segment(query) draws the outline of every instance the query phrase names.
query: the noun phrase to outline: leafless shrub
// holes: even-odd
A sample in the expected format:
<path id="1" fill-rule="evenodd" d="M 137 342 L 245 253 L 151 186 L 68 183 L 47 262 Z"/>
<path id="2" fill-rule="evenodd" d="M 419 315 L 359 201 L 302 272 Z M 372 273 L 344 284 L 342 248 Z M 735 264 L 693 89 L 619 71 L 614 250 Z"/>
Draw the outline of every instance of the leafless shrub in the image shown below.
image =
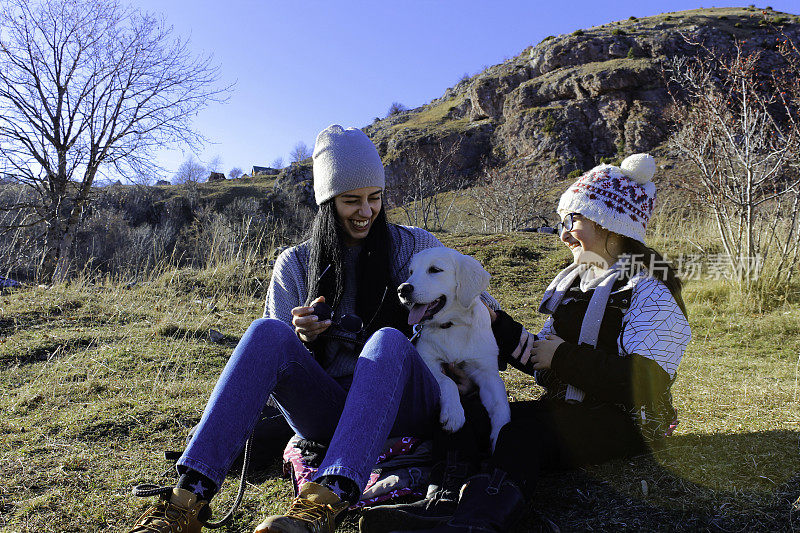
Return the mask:
<path id="1" fill-rule="evenodd" d="M 800 151 L 800 134 L 798 109 L 800 105 L 798 54 L 796 46 L 787 39 L 781 51 L 790 68 L 783 72 L 765 76 L 760 53 L 745 51 L 741 43 L 736 43 L 733 53 L 725 55 L 698 45 L 703 57 L 674 59 L 667 74 L 674 100 L 672 119 L 681 126 L 670 139 L 670 147 L 691 163 L 696 172 L 696 180 L 686 179 L 683 185 L 696 194 L 704 205 L 708 205 L 735 279 L 745 287 L 758 278 L 767 283 L 790 281 L 796 269 L 800 240 L 800 178 L 797 161 Z M 769 273 L 763 270 L 769 264 Z"/>
<path id="2" fill-rule="evenodd" d="M 406 106 L 401 103 L 397 102 L 393 102 L 390 106 L 387 112 L 387 117 L 399 114 L 407 110 Z"/>
<path id="3" fill-rule="evenodd" d="M 202 182 L 206 179 L 209 172 L 207 168 L 198 161 L 192 157 L 190 157 L 179 166 L 172 181 L 175 184 L 190 184 Z"/>
<path id="4" fill-rule="evenodd" d="M 444 228 L 458 198 L 464 194 L 464 189 L 469 182 L 458 170 L 461 145 L 461 141 L 457 139 L 451 142 L 438 141 L 430 144 L 418 143 L 412 148 L 405 151 L 401 161 L 394 166 L 400 169 L 392 178 L 392 182 L 387 188 L 387 201 L 390 206 L 397 206 L 401 208 L 409 225 L 419 226 L 429 230 L 440 230 Z"/>
<path id="5" fill-rule="evenodd" d="M 173 36 L 172 29 L 159 19 L 123 5 L 117 0 L 4 0 L 0 14 L 0 173 L 5 180 L 25 185 L 35 197 L 15 207 L 33 211 L 36 216 L 25 224 L 40 224 L 44 233 L 42 275 L 48 280 L 63 279 L 72 260 L 69 255 L 85 209 L 91 204 L 94 179 L 149 174 L 158 169 L 152 153 L 170 143 L 184 143 L 196 149 L 205 140 L 191 128 L 191 118 L 210 102 L 220 101 L 226 92 L 215 87 L 219 72 L 206 57 L 194 57 L 185 42 Z"/>
<path id="6" fill-rule="evenodd" d="M 290 153 L 290 158 L 292 162 L 300 162 L 312 156 L 312 152 L 304 142 L 300 141 L 294 147 Z"/>
<path id="7" fill-rule="evenodd" d="M 507 232 L 521 229 L 542 219 L 545 213 L 551 213 L 552 207 L 543 199 L 556 178 L 552 165 L 537 163 L 542 158 L 529 155 L 501 169 L 487 169 L 468 193 L 474 204 L 476 212 L 470 214 L 477 217 L 482 223 L 484 232 Z"/>

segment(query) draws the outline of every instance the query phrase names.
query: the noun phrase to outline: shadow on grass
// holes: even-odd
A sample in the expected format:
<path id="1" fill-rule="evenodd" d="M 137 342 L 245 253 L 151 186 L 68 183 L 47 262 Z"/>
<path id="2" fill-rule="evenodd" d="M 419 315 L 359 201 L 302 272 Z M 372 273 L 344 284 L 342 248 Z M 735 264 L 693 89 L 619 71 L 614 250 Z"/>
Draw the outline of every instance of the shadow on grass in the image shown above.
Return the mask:
<path id="1" fill-rule="evenodd" d="M 176 339 L 192 339 L 205 341 L 209 343 L 221 345 L 232 349 L 236 347 L 241 337 L 228 334 L 218 334 L 221 335 L 212 337 L 211 329 L 207 328 L 189 328 L 173 324 L 165 324 L 158 327 L 157 331 L 158 335 L 165 337 L 170 337 Z"/>
<path id="2" fill-rule="evenodd" d="M 615 461 L 575 471 L 550 473 L 542 477 L 530 507 L 531 511 L 516 530 L 520 532 L 542 531 L 542 515 L 565 531 L 788 531 L 800 529 L 800 510 L 795 503 L 800 495 L 800 455 L 798 451 L 798 432 L 782 430 L 735 434 L 679 435 L 671 437 L 666 448 L 650 455 Z"/>
<path id="3" fill-rule="evenodd" d="M 525 516 L 513 531 L 519 533 L 554 531 L 553 525 L 563 532 L 582 531 L 792 531 L 800 529 L 800 455 L 798 451 L 799 432 L 779 430 L 736 434 L 677 435 L 670 438 L 667 447 L 652 454 L 610 462 L 577 470 L 548 473 L 542 476 Z M 274 448 L 260 458 L 261 467 L 247 477 L 251 483 L 274 483 L 282 474 L 278 448 Z M 357 514 L 345 521 L 343 532 L 357 531 Z"/>
<path id="4" fill-rule="evenodd" d="M 562 532 L 583 531 L 791 531 L 800 529 L 800 509 L 797 502 L 800 491 L 800 455 L 798 451 L 799 432 L 777 430 L 736 434 L 689 434 L 670 437 L 667 447 L 650 454 L 570 471 L 547 473 L 541 478 L 526 514 L 513 532 L 520 533 L 554 531 L 553 524 Z M 249 469 L 248 482 L 258 484 L 284 483 L 281 458 L 283 434 L 280 439 L 267 439 L 265 448 L 254 448 L 255 468 Z M 354 513 L 345 522 L 341 530 L 346 533 L 357 531 L 358 514 Z M 237 486 L 240 462 L 229 472 L 228 483 Z"/>
<path id="5" fill-rule="evenodd" d="M 29 346 L 11 355 L 0 357 L 0 370 L 4 370 L 12 366 L 19 365 L 27 365 L 50 360 L 58 357 L 62 358 L 73 353 L 86 350 L 93 347 L 97 346 L 99 340 L 95 337 L 79 337 L 65 340 L 44 339 L 32 346 Z"/>

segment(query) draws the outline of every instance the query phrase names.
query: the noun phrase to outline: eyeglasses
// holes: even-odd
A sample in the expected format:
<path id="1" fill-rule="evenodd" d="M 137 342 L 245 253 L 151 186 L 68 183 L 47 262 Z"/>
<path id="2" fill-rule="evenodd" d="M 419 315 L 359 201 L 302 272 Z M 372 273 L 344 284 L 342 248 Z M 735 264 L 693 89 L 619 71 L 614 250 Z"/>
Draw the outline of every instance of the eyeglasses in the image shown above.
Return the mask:
<path id="1" fill-rule="evenodd" d="M 573 230 L 574 224 L 574 218 L 577 214 L 578 217 L 582 216 L 578 213 L 573 212 L 566 215 L 563 220 L 556 225 L 557 234 L 562 235 L 566 231 L 568 232 Z"/>

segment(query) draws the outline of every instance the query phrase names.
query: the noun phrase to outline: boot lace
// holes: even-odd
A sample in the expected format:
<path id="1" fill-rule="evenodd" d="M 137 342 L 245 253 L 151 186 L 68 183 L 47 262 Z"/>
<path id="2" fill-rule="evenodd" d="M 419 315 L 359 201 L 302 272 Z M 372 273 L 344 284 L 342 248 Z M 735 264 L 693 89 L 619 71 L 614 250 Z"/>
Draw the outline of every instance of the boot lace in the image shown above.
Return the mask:
<path id="1" fill-rule="evenodd" d="M 287 517 L 304 521 L 315 527 L 315 530 L 324 531 L 332 533 L 334 531 L 333 526 L 333 519 L 336 515 L 336 511 L 331 505 L 314 502 L 304 498 L 296 497 L 292 502 L 285 515 Z"/>
<path id="2" fill-rule="evenodd" d="M 134 530 L 143 533 L 148 531 L 156 533 L 162 533 L 165 525 L 169 527 L 171 531 L 181 532 L 184 527 L 188 526 L 188 519 L 187 515 L 191 513 L 190 509 L 171 503 L 167 498 L 163 498 L 155 503 L 151 511 L 146 514 L 142 521 L 135 526 Z"/>
<path id="3" fill-rule="evenodd" d="M 198 518 L 205 528 L 212 529 L 218 529 L 226 525 L 231 521 L 234 514 L 241 502 L 244 495 L 246 484 L 246 478 L 250 463 L 252 448 L 252 434 L 245 443 L 243 463 L 239 486 L 235 500 L 231 508 L 225 516 L 220 520 L 216 522 L 209 521 L 211 515 L 208 506 L 205 507 Z M 172 487 L 162 487 L 150 484 L 142 484 L 133 488 L 132 495 L 139 497 L 149 497 L 159 495 L 163 497 L 168 505 L 167 510 L 169 506 L 176 507 L 169 502 L 169 496 L 172 492 Z M 153 528 L 152 531 L 158 531 Z"/>

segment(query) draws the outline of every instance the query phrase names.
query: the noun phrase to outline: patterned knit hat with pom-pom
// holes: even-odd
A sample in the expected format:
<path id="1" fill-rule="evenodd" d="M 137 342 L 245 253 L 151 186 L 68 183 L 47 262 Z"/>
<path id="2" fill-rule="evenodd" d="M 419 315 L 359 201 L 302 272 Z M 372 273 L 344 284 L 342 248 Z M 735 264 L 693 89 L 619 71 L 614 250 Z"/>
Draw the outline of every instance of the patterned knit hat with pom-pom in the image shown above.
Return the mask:
<path id="1" fill-rule="evenodd" d="M 578 213 L 613 232 L 630 237 L 643 243 L 647 224 L 652 213 L 656 192 L 655 186 L 651 181 L 656 169 L 654 158 L 648 154 L 634 154 L 625 159 L 619 167 L 608 165 L 600 165 L 587 172 L 571 185 L 561 197 L 557 210 L 562 220 L 568 213 Z"/>

